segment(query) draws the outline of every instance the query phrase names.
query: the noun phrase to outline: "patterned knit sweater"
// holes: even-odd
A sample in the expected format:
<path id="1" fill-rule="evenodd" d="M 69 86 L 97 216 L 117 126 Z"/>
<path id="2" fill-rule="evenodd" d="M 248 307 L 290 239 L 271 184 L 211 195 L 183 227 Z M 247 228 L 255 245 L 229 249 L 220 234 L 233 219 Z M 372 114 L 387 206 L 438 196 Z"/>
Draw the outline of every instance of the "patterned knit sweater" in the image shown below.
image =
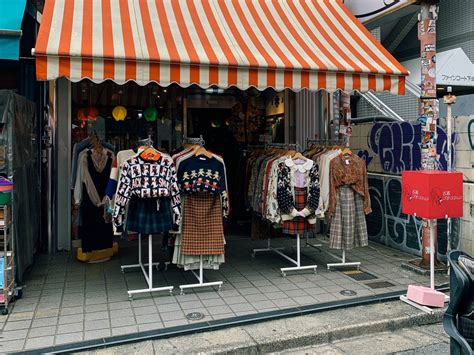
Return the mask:
<path id="1" fill-rule="evenodd" d="M 309 160 L 302 166 L 298 166 L 293 163 L 292 159 L 286 159 L 285 162 L 281 162 L 278 166 L 277 199 L 279 208 L 282 215 L 281 217 L 283 221 L 291 220 L 297 216 L 298 216 L 298 212 L 295 208 L 294 189 L 294 178 L 297 169 L 304 175 L 304 185 L 307 189 L 307 202 L 305 208 L 301 211 L 303 216 L 307 218 L 309 223 L 313 224 L 316 223 L 316 219 L 315 212 L 318 207 L 319 201 L 319 178 L 318 167 L 313 161 Z"/>
<path id="2" fill-rule="evenodd" d="M 220 195 L 221 199 L 223 217 L 227 217 L 229 212 L 229 206 L 226 182 L 225 167 L 223 163 L 214 157 L 210 158 L 203 156 L 192 156 L 185 159 L 179 163 L 178 172 L 178 182 L 182 192 L 188 194 L 199 192 L 205 192 Z"/>
<path id="3" fill-rule="evenodd" d="M 146 160 L 140 156 L 136 156 L 126 160 L 123 164 L 116 195 L 113 217 L 114 224 L 117 226 L 122 226 L 126 206 L 132 195 L 143 199 L 154 198 L 152 199 L 169 198 L 173 216 L 174 229 L 177 229 L 180 223 L 181 215 L 181 202 L 175 166 L 172 160 L 168 155 L 162 154 L 160 158 L 156 161 Z"/>

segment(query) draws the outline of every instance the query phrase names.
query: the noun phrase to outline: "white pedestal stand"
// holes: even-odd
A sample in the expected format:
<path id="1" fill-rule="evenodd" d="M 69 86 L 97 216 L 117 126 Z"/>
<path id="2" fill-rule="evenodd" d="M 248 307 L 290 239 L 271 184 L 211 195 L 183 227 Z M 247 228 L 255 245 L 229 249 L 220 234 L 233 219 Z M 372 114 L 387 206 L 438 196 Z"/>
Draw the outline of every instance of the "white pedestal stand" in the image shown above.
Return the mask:
<path id="1" fill-rule="evenodd" d="M 218 286 L 218 291 L 220 291 L 222 287 L 223 283 L 223 281 L 208 282 L 204 282 L 203 267 L 203 257 L 201 254 L 200 259 L 199 276 L 194 270 L 190 270 L 195 276 L 198 280 L 200 282 L 195 284 L 181 285 L 179 286 L 181 291 L 180 292 L 181 295 L 184 295 L 184 290 L 187 289 L 193 288 L 208 287 Z"/>
<path id="2" fill-rule="evenodd" d="M 153 292 L 164 291 L 168 291 L 172 296 L 173 292 L 173 286 L 153 287 L 153 266 L 157 266 L 161 263 L 153 263 L 152 250 L 152 236 L 151 233 L 148 237 L 148 263 L 143 264 L 142 258 L 141 235 L 139 235 L 138 242 L 139 255 L 138 256 L 138 264 L 126 265 L 122 265 L 121 268 L 122 273 L 124 273 L 125 269 L 134 268 L 141 268 L 144 277 L 149 287 L 145 289 L 131 290 L 127 291 L 128 293 L 129 300 L 133 300 L 133 295 L 136 294 Z M 145 266 L 149 267 L 148 268 L 148 274 L 146 271 Z"/>
<path id="3" fill-rule="evenodd" d="M 295 260 L 280 251 L 285 248 L 274 248 L 270 246 L 270 239 L 268 239 L 268 248 L 264 249 L 253 249 L 253 257 L 256 252 L 271 251 L 281 256 L 297 266 L 292 267 L 288 267 L 280 268 L 282 276 L 286 278 L 286 272 L 290 271 L 309 270 L 313 269 L 316 274 L 317 265 L 313 265 L 301 266 L 301 238 L 299 234 L 297 234 L 297 259 Z"/>
<path id="4" fill-rule="evenodd" d="M 435 291 L 435 257 L 434 234 L 434 226 L 432 220 L 428 220 L 430 232 L 430 288 Z M 433 309 L 429 307 L 415 302 L 408 299 L 407 295 L 400 296 L 400 300 L 427 313 L 432 314 L 434 313 Z M 445 296 L 445 302 L 449 302 L 449 296 Z"/>

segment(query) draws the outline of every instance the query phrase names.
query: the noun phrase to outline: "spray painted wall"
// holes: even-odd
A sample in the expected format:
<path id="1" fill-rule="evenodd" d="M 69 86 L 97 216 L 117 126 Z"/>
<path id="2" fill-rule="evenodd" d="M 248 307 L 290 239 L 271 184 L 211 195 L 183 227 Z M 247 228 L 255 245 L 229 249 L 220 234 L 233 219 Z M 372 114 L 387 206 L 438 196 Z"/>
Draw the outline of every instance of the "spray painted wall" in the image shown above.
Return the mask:
<path id="1" fill-rule="evenodd" d="M 361 124 L 353 127 L 353 136 L 351 140 L 352 149 L 366 160 L 368 171 L 372 206 L 373 212 L 367 218 L 370 239 L 389 246 L 417 255 L 421 255 L 421 220 L 401 213 L 401 181 L 400 174 L 402 170 L 413 170 L 421 168 L 421 125 L 406 122 L 394 123 Z M 474 218 L 470 211 L 474 205 L 474 116 L 464 116 L 456 119 L 455 124 L 453 159 L 457 170 L 464 173 L 464 217 L 453 221 L 452 247 L 461 249 L 474 255 Z M 446 169 L 447 154 L 446 133 L 443 128 L 438 127 L 437 151 L 440 156 L 439 168 Z M 438 220 L 439 258 L 444 259 L 447 245 L 446 226 L 446 220 Z"/>

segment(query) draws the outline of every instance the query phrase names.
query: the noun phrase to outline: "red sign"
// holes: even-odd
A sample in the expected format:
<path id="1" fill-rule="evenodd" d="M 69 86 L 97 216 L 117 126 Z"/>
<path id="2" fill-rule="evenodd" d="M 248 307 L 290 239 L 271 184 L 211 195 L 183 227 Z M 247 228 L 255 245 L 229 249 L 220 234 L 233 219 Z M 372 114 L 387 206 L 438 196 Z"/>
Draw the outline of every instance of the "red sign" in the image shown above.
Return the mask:
<path id="1" fill-rule="evenodd" d="M 431 171 L 404 171 L 402 174 L 402 212 L 406 214 L 428 219 L 456 218 L 463 216 L 463 174 L 459 172 Z"/>

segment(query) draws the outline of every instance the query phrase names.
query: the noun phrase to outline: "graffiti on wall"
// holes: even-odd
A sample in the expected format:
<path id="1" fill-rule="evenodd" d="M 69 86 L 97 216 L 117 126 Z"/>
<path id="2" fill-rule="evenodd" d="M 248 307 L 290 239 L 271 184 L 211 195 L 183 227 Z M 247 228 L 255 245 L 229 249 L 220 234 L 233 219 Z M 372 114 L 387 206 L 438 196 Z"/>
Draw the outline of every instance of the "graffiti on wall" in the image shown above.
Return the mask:
<path id="1" fill-rule="evenodd" d="M 401 204 L 401 176 L 373 176 L 369 175 L 369 187 L 373 212 L 367 216 L 367 222 L 369 238 L 374 241 L 412 254 L 421 255 L 421 219 L 406 215 L 402 213 Z M 447 247 L 447 235 L 446 220 L 438 220 L 438 251 L 440 259 L 444 261 Z M 460 219 L 452 219 L 452 248 L 456 248 L 459 244 L 461 224 Z"/>
<path id="2" fill-rule="evenodd" d="M 358 155 L 367 161 L 366 163 L 370 171 L 370 164 L 377 160 L 379 161 L 383 172 L 399 174 L 404 170 L 417 170 L 421 168 L 421 143 L 422 129 L 421 124 L 413 124 L 406 122 L 395 123 L 376 123 L 372 126 L 367 139 L 367 149 L 359 150 Z M 447 166 L 447 134 L 442 128 L 437 127 L 437 139 L 436 143 L 439 156 L 438 170 L 446 170 Z M 454 162 L 456 135 L 454 132 L 452 138 L 453 145 L 452 153 Z"/>

